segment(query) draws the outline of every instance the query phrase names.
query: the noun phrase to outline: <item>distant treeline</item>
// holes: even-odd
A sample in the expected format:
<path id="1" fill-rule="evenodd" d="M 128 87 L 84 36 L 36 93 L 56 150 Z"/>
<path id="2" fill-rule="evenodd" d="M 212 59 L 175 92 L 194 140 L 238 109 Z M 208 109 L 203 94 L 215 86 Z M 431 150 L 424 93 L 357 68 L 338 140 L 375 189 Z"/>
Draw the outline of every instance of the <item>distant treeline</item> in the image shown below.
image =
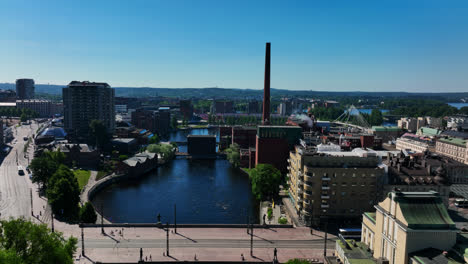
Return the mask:
<path id="1" fill-rule="evenodd" d="M 374 104 L 386 98 L 408 98 L 433 99 L 446 102 L 453 102 L 460 101 L 461 98 L 468 98 L 468 92 L 462 93 L 418 93 L 396 92 L 360 92 L 356 91 L 340 92 L 303 90 L 305 91 L 293 90 L 279 89 L 271 88 L 271 96 L 277 98 L 287 97 L 304 98 L 308 97 L 313 98 L 335 100 L 347 104 Z M 161 96 L 168 97 L 191 98 L 215 98 L 238 99 L 254 99 L 261 100 L 263 96 L 263 91 L 260 86 L 259 89 L 218 88 L 154 88 L 144 87 L 140 88 L 134 87 L 115 87 L 117 96 L 134 97 L 141 97 L 139 98 Z M 58 85 L 36 84 L 36 93 L 44 93 L 57 95 L 61 95 L 62 88 L 67 85 Z M 15 90 L 15 84 L 11 83 L 0 83 L 0 89 L 10 89 Z"/>

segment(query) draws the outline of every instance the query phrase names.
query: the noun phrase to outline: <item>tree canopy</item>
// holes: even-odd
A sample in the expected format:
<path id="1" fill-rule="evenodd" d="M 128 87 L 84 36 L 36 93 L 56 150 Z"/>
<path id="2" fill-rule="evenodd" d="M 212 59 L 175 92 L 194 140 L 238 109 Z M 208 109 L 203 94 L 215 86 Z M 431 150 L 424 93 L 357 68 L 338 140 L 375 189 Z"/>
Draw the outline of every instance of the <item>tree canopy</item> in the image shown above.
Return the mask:
<path id="1" fill-rule="evenodd" d="M 372 109 L 371 113 L 369 117 L 369 122 L 371 126 L 380 126 L 383 122 L 383 117 L 381 111 L 378 109 Z"/>
<path id="2" fill-rule="evenodd" d="M 30 166 L 29 166 L 33 173 L 32 176 L 32 180 L 34 183 L 38 183 L 42 185 L 42 187 L 46 187 L 50 178 L 55 172 L 58 169 L 59 165 L 63 163 L 65 159 L 65 154 L 59 151 L 45 151 L 41 156 L 34 158 L 31 162 Z"/>
<path id="3" fill-rule="evenodd" d="M 49 180 L 48 187 L 46 192 L 49 204 L 51 205 L 53 212 L 57 215 L 64 217 L 72 218 L 76 218 L 78 211 L 78 207 L 80 199 L 80 192 L 78 182 L 73 173 L 69 168 L 64 165 L 60 165 L 56 172 L 52 176 Z"/>
<path id="4" fill-rule="evenodd" d="M 155 134 L 149 139 L 149 144 L 156 144 L 160 142 L 160 141 L 159 137 Z"/>
<path id="5" fill-rule="evenodd" d="M 159 143 L 161 144 L 151 144 L 147 146 L 147 151 L 148 151 L 152 153 L 157 153 L 161 155 L 163 159 L 168 160 L 174 157 L 175 153 L 174 152 L 174 146 L 171 144 L 163 144 Z"/>
<path id="6" fill-rule="evenodd" d="M 97 217 L 97 215 L 94 209 L 94 208 L 90 202 L 86 202 L 83 207 L 80 208 L 80 221 L 83 223 L 96 223 Z"/>
<path id="7" fill-rule="evenodd" d="M 253 193 L 258 200 L 263 200 L 269 197 L 277 195 L 279 191 L 279 186 L 281 183 L 281 175 L 280 171 L 273 166 L 269 164 L 258 164 L 255 168 L 250 170 L 249 176 L 251 180 L 252 190 Z"/>
<path id="8" fill-rule="evenodd" d="M 230 147 L 225 150 L 225 151 L 227 155 L 227 160 L 231 163 L 233 167 L 239 167 L 240 165 L 240 149 L 238 144 L 234 143 L 235 144 L 231 144 Z"/>
<path id="9" fill-rule="evenodd" d="M 37 225 L 29 221 L 22 219 L 7 220 L 0 221 L 0 263 L 15 264 L 45 264 L 54 263 L 73 264 L 73 255 L 76 250 L 77 239 L 73 237 L 65 239 L 61 233 L 57 232 L 53 233 L 45 224 Z"/>
<path id="10" fill-rule="evenodd" d="M 107 128 L 104 123 L 100 120 L 92 120 L 89 125 L 90 129 L 90 142 L 98 148 L 101 149 L 109 142 L 109 136 L 107 133 Z"/>

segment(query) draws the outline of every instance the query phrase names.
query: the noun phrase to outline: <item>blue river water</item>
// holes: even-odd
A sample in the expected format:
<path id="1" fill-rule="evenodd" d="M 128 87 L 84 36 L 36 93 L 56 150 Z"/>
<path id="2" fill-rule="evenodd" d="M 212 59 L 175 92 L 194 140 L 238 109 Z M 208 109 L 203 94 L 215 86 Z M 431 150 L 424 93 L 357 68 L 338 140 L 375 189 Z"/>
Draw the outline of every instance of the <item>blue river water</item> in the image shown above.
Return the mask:
<path id="1" fill-rule="evenodd" d="M 463 107 L 468 107 L 468 103 L 448 103 L 448 105 L 455 107 L 458 109 L 462 108 Z"/>
<path id="2" fill-rule="evenodd" d="M 174 203 L 177 207 L 177 223 L 196 223 L 203 224 L 216 223 L 221 224 L 246 223 L 250 215 L 253 222 L 258 222 L 258 204 L 251 193 L 251 188 L 248 176 L 238 169 L 231 168 L 229 162 L 223 159 L 211 160 L 189 160 L 180 158 L 158 168 L 141 179 L 129 182 L 124 182 L 112 185 L 104 189 L 93 198 L 92 203 L 99 209 L 103 204 L 105 217 L 113 222 L 126 223 L 154 223 L 158 214 L 160 214 L 162 222 L 174 223 Z M 201 134 L 217 133 L 217 129 L 200 129 L 188 131 L 179 131 L 170 136 L 172 141 L 185 141 L 188 134 L 194 133 Z"/>

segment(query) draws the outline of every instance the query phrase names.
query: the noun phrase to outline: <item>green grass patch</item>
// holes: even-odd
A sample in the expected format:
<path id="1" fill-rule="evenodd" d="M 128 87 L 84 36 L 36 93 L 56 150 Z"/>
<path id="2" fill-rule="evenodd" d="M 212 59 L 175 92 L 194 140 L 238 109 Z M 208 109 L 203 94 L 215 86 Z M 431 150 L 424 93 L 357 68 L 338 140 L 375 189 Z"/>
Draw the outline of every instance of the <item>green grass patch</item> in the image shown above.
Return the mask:
<path id="1" fill-rule="evenodd" d="M 86 170 L 73 170 L 74 174 L 78 181 L 80 192 L 88 182 L 90 175 L 90 171 Z"/>
<path id="2" fill-rule="evenodd" d="M 105 171 L 98 171 L 96 178 L 96 182 L 97 181 L 105 177 L 107 174 Z"/>

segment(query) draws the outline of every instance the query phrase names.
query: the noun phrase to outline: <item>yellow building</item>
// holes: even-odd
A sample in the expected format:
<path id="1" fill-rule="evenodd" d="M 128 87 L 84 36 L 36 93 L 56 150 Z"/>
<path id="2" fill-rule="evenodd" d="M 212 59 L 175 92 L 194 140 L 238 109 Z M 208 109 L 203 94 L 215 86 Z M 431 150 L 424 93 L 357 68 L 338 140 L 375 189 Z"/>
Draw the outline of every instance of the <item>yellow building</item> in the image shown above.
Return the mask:
<path id="1" fill-rule="evenodd" d="M 359 152 L 340 152 L 318 153 L 314 150 L 310 150 L 300 146 L 296 146 L 295 151 L 290 153 L 288 170 L 290 199 L 298 214 L 307 224 L 318 225 L 324 217 L 329 221 L 346 218 L 358 218 L 364 212 L 372 209 L 374 204 L 378 202 L 382 195 L 381 193 L 385 170 L 380 164 L 379 157 L 365 151 Z"/>
<path id="2" fill-rule="evenodd" d="M 446 138 L 441 138 L 436 141 L 436 153 L 444 155 L 464 164 L 468 164 L 468 140 L 452 137 L 448 137 Z"/>
<path id="3" fill-rule="evenodd" d="M 422 263 L 416 261 L 418 252 L 431 248 L 441 251 L 450 251 L 457 241 L 457 230 L 442 201 L 437 192 L 390 192 L 384 201 L 375 206 L 377 213 L 364 213 L 363 216 L 361 241 L 372 251 L 374 259 L 384 259 L 388 260 L 390 264 L 397 263 Z"/>

